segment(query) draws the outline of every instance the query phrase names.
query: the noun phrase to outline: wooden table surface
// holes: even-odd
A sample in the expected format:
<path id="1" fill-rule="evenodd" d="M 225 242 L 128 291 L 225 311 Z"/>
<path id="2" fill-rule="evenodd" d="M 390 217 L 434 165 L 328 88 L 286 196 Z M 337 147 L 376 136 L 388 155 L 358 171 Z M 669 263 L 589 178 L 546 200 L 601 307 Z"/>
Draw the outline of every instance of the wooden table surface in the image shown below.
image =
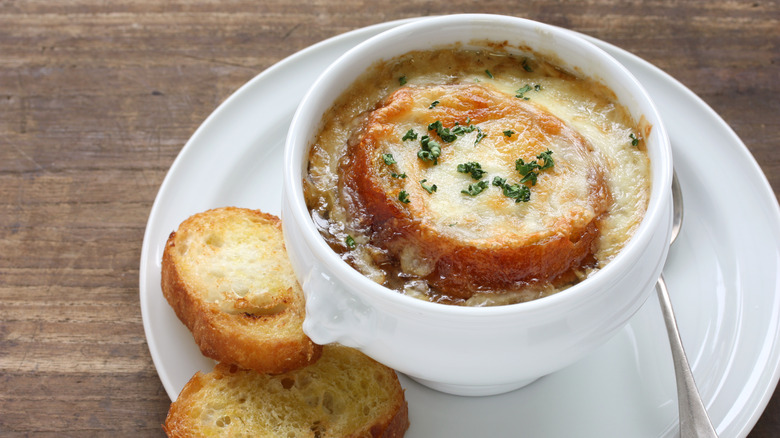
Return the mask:
<path id="1" fill-rule="evenodd" d="M 763 0 L 666 1 L 624 2 L 609 0 L 550 1 L 450 0 L 390 2 L 386 6 L 360 0 L 322 1 L 283 1 L 145 0 L 114 2 L 83 0 L 53 2 L 0 0 L 0 303 L 0 436 L 163 436 L 161 425 L 170 402 L 159 380 L 146 345 L 139 305 L 138 281 L 141 244 L 149 212 L 165 173 L 191 134 L 212 111 L 242 84 L 283 58 L 323 39 L 371 24 L 408 17 L 466 12 L 486 12 L 521 16 L 576 30 L 627 49 L 668 72 L 704 99 L 730 124 L 756 158 L 777 195 L 780 185 L 780 51 L 780 11 L 776 2 Z M 749 437 L 780 437 L 780 395 L 777 391 Z"/>

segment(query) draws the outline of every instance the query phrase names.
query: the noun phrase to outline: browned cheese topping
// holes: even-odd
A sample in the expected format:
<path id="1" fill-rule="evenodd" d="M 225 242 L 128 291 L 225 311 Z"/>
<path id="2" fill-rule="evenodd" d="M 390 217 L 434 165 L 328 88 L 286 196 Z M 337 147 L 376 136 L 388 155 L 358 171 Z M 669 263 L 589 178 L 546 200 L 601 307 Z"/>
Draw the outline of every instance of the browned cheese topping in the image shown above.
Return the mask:
<path id="1" fill-rule="evenodd" d="M 563 71 L 541 57 L 514 55 L 496 47 L 479 51 L 445 50 L 412 53 L 374 66 L 347 90 L 328 113 L 310 152 L 309 172 L 304 181 L 305 195 L 315 223 L 332 248 L 360 272 L 378 283 L 416 297 L 451 304 L 476 305 L 508 304 L 542 297 L 574 285 L 607 263 L 625 244 L 642 218 L 649 198 L 649 163 L 642 141 L 649 131 L 632 120 L 605 86 Z"/>

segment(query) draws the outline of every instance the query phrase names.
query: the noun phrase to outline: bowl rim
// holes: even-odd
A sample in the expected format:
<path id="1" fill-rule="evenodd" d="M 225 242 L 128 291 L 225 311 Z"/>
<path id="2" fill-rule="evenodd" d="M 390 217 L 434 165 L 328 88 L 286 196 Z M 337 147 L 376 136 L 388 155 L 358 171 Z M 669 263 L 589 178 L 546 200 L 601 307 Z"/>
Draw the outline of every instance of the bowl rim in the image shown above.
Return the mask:
<path id="1" fill-rule="evenodd" d="M 285 142 L 283 178 L 283 202 L 288 203 L 293 217 L 282 216 L 282 221 L 295 220 L 301 233 L 289 237 L 301 239 L 319 262 L 341 282 L 351 284 L 388 304 L 404 307 L 413 311 L 451 314 L 460 317 L 495 317 L 503 315 L 531 312 L 559 311 L 567 302 L 574 304 L 590 295 L 609 290 L 608 285 L 637 259 L 650 239 L 654 238 L 655 225 L 663 220 L 664 204 L 671 198 L 672 160 L 671 145 L 661 117 L 651 97 L 638 80 L 621 64 L 605 51 L 571 31 L 544 23 L 519 17 L 489 14 L 454 14 L 442 16 L 423 17 L 384 31 L 360 43 L 337 58 L 321 73 L 306 93 L 294 113 Z M 390 41 L 407 40 L 416 32 L 424 31 L 433 26 L 466 27 L 488 25 L 532 27 L 550 33 L 561 40 L 586 50 L 617 71 L 625 86 L 635 98 L 645 117 L 652 125 L 651 137 L 656 137 L 658 154 L 651 161 L 651 192 L 645 215 L 627 243 L 610 262 L 585 280 L 567 289 L 539 299 L 512 304 L 493 306 L 461 306 L 436 303 L 408 296 L 374 282 L 349 265 L 333 251 L 315 227 L 304 200 L 302 182 L 306 160 L 311 144 L 311 138 L 302 138 L 300 126 L 315 120 L 317 127 L 323 112 L 315 111 L 318 92 L 343 76 L 343 72 L 354 68 L 354 63 L 369 57 L 369 65 L 378 59 L 371 56 L 374 46 Z"/>

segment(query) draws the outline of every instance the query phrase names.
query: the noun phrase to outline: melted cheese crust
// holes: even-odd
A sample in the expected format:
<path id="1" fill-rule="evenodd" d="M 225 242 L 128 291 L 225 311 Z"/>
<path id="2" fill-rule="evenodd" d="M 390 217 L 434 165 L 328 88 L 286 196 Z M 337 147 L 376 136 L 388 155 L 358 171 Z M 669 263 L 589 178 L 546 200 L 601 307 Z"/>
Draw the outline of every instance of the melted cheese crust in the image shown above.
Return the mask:
<path id="1" fill-rule="evenodd" d="M 537 298 L 567 287 L 607 263 L 617 253 L 641 220 L 649 194 L 649 162 L 641 147 L 632 146 L 629 134 L 639 135 L 640 129 L 614 101 L 609 90 L 599 84 L 562 72 L 542 59 L 453 50 L 414 53 L 379 65 L 352 86 L 330 112 L 310 153 L 309 174 L 304 182 L 309 208 L 323 235 L 346 260 L 374 281 L 422 298 L 473 305 L 503 304 Z M 517 184 L 521 177 L 514 168 L 518 157 L 528 162 L 547 149 L 553 151 L 554 167 L 540 172 L 528 202 L 516 202 L 490 183 L 496 175 Z M 457 170 L 458 163 L 480 162 L 488 188 L 474 197 L 461 192 L 477 180 Z M 422 135 L 428 135 L 442 147 L 436 164 L 418 158 Z M 435 121 L 452 130 L 455 126 L 480 128 L 459 135 L 447 142 L 427 127 Z M 417 140 L 401 140 L 410 129 L 418 134 Z M 519 98 L 517 89 L 529 84 L 534 85 Z M 395 163 L 387 165 L 382 155 L 391 153 Z M 404 74 L 409 82 L 401 87 L 396 80 Z M 408 195 L 408 204 L 398 200 L 402 190 Z M 355 240 L 354 248 L 345 244 L 347 234 Z M 430 194 L 421 181 L 429 188 L 435 183 L 437 190 Z"/>
<path id="2" fill-rule="evenodd" d="M 507 245 L 516 246 L 534 244 L 559 234 L 571 235 L 573 230 L 583 228 L 606 209 L 606 192 L 600 155 L 579 134 L 553 115 L 529 102 L 497 92 L 484 85 L 439 85 L 422 87 L 404 87 L 392 94 L 384 106 L 372 112 L 362 142 L 349 150 L 354 165 L 357 155 L 371 160 L 363 170 L 371 170 L 374 181 L 391 199 L 404 189 L 412 200 L 404 208 L 425 227 L 439 234 L 479 248 L 496 249 Z M 536 161 L 535 157 L 548 149 L 554 151 L 554 167 L 539 174 L 537 185 L 533 185 L 531 201 L 518 203 L 503 194 L 497 186 L 474 197 L 462 193 L 475 179 L 457 170 L 459 163 L 478 162 L 486 173 L 480 180 L 491 181 L 495 175 L 517 184 L 521 178 L 515 169 L 515 160 Z M 436 165 L 418 159 L 417 152 L 420 148 L 418 141 L 399 141 L 410 129 L 422 135 L 429 135 L 442 146 L 442 153 Z M 468 125 L 467 121 L 480 128 L 447 143 L 426 128 L 431 124 L 440 120 L 445 128 Z M 397 163 L 390 168 L 381 160 L 382 153 L 391 153 Z M 436 184 L 437 192 L 428 193 L 419 182 L 424 180 L 427 185 Z M 393 178 L 392 173 L 405 173 L 407 178 Z M 434 100 L 440 103 L 432 109 L 428 108 Z M 347 173 L 355 166 L 346 166 Z M 477 135 L 485 135 L 477 142 Z"/>

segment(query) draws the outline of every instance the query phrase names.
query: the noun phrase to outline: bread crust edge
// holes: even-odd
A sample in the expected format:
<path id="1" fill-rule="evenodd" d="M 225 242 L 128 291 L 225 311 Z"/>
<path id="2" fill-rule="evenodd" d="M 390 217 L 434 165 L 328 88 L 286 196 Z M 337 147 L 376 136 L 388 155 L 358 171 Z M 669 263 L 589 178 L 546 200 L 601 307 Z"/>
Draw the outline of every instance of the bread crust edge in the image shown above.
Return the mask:
<path id="1" fill-rule="evenodd" d="M 323 347 L 314 343 L 302 332 L 290 334 L 279 334 L 279 338 L 260 339 L 251 335 L 247 328 L 254 323 L 274 326 L 274 321 L 289 317 L 288 313 L 296 311 L 295 306 L 299 306 L 303 312 L 303 302 L 294 303 L 280 313 L 256 317 L 246 314 L 229 314 L 222 312 L 216 304 L 205 302 L 193 293 L 177 267 L 173 253 L 176 235 L 175 231 L 169 235 L 162 257 L 161 286 L 163 294 L 179 319 L 189 330 L 203 355 L 217 361 L 234 364 L 242 368 L 255 370 L 262 373 L 277 374 L 286 372 L 309 365 L 319 359 Z M 280 222 L 277 217 L 253 210 L 248 210 L 271 220 L 277 228 L 281 229 Z M 248 322 L 244 319 L 256 319 Z"/>

